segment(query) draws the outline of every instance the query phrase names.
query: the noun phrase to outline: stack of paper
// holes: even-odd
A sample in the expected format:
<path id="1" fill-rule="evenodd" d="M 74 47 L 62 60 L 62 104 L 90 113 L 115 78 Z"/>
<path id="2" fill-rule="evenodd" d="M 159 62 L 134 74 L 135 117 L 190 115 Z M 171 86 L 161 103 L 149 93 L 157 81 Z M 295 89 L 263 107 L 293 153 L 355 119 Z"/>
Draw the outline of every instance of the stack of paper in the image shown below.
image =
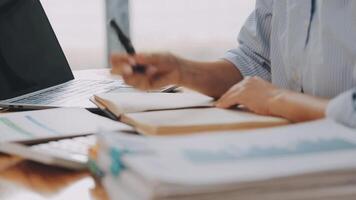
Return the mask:
<path id="1" fill-rule="evenodd" d="M 100 134 L 98 155 L 96 161 L 104 176 L 103 181 L 105 187 L 112 199 L 123 200 L 127 199 L 134 200 L 178 200 L 197 199 L 201 200 L 220 199 L 228 200 L 233 199 L 295 200 L 300 199 L 350 199 L 356 196 L 356 136 L 355 131 L 326 120 L 309 123 L 261 130 L 241 132 L 222 132 L 215 134 L 167 137 L 142 137 L 133 135 L 117 134 Z"/>

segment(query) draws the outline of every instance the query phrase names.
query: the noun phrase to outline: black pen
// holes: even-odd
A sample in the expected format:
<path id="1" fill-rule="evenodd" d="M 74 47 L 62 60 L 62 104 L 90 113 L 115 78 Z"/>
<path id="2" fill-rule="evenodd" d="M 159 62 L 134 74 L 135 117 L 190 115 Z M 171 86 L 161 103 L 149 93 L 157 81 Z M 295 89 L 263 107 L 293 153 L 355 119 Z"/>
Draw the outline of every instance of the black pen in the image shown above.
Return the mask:
<path id="1" fill-rule="evenodd" d="M 113 18 L 110 22 L 110 25 L 114 30 L 117 35 L 119 40 L 129 55 L 135 55 L 136 53 L 131 41 L 123 32 L 119 26 Z M 143 65 L 138 64 L 133 66 L 132 66 L 134 73 L 145 74 L 146 70 L 146 67 Z"/>

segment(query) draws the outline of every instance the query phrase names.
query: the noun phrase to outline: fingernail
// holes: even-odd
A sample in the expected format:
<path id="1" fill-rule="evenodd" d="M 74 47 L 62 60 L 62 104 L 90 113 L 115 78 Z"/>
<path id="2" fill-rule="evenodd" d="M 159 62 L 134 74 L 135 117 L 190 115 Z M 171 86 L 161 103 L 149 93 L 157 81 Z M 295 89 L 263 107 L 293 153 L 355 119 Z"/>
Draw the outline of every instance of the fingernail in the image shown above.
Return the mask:
<path id="1" fill-rule="evenodd" d="M 136 65 L 136 61 L 132 58 L 130 57 L 128 60 L 129 64 L 132 66 Z"/>
<path id="2" fill-rule="evenodd" d="M 132 68 L 129 66 L 127 66 L 123 68 L 123 71 L 124 75 L 128 75 L 128 76 L 133 74 Z"/>
<path id="3" fill-rule="evenodd" d="M 147 74 L 151 76 L 152 75 L 154 75 L 157 71 L 157 69 L 153 67 L 149 67 L 147 71 Z"/>

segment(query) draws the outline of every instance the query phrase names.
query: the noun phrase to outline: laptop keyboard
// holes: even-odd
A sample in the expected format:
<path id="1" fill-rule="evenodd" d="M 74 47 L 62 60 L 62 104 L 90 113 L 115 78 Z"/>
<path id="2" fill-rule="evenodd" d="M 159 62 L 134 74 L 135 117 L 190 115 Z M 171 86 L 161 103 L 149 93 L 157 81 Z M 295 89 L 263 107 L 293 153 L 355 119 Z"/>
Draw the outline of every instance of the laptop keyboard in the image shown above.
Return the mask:
<path id="1" fill-rule="evenodd" d="M 40 93 L 36 94 L 17 100 L 10 102 L 17 104 L 29 104 L 33 105 L 42 104 L 48 105 L 55 104 L 64 104 L 71 101 L 76 100 L 89 99 L 94 94 L 98 94 L 108 92 L 117 88 L 130 87 L 126 85 L 121 81 L 105 80 L 74 80 L 69 82 L 48 90 L 46 90 Z"/>
<path id="2" fill-rule="evenodd" d="M 31 150 L 35 152 L 46 152 L 47 155 L 64 159 L 71 159 L 75 161 L 84 165 L 87 163 L 88 159 L 88 154 L 89 148 L 93 147 L 96 143 L 96 138 L 93 134 L 89 136 L 85 136 L 68 139 L 59 140 L 57 141 L 53 141 L 46 143 L 35 145 L 30 147 Z"/>

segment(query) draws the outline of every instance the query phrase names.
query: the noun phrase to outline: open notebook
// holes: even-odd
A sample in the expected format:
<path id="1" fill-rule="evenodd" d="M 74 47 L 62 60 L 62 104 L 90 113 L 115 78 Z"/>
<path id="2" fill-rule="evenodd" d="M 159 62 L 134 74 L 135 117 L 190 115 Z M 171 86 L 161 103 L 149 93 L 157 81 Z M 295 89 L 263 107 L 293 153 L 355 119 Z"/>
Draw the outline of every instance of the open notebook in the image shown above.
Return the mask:
<path id="1" fill-rule="evenodd" d="M 187 108 L 208 107 L 212 107 L 214 102 L 213 98 L 203 95 L 196 93 L 104 93 L 106 94 L 94 95 L 94 103 L 102 105 L 118 118 L 123 114 L 162 110 L 174 109 Z"/>
<path id="2" fill-rule="evenodd" d="M 122 121 L 135 127 L 138 132 L 147 135 L 165 135 L 189 133 L 204 131 L 260 128 L 288 124 L 290 121 L 280 118 L 258 115 L 237 109 L 218 109 L 213 106 L 214 102 L 212 98 L 196 93 L 177 93 L 173 94 L 161 93 L 108 93 L 110 94 L 95 95 L 93 100 L 101 109 L 109 111 L 116 117 Z"/>

